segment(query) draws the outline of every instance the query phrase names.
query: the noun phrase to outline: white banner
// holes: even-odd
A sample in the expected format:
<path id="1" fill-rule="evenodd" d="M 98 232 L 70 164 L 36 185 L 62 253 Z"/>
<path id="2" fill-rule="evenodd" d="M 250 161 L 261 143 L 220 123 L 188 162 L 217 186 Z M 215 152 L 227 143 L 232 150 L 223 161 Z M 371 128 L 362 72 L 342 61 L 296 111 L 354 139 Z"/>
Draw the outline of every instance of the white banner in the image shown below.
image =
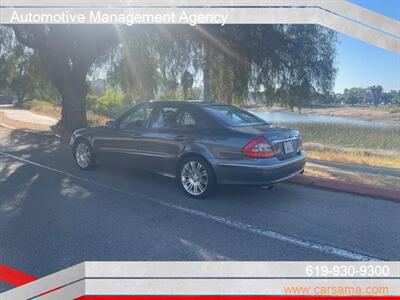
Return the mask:
<path id="1" fill-rule="evenodd" d="M 389 51 L 400 54 L 400 22 L 342 0 L 323 0 L 315 1 L 293 0 L 262 0 L 220 0 L 216 1 L 210 0 L 182 1 L 177 0 L 161 1 L 145 1 L 141 0 L 121 1 L 106 1 L 102 0 L 80 1 L 54 1 L 42 0 L 38 1 L 8 0 L 2 0 L 0 5 L 0 24 L 121 24 L 130 26 L 140 24 L 188 24 L 193 26 L 201 24 L 318 24 L 348 35 Z"/>
<path id="2" fill-rule="evenodd" d="M 29 299 L 72 299 L 89 295 L 115 296 L 120 295 L 171 295 L 182 296 L 217 295 L 221 296 L 236 295 L 280 295 L 357 296 L 400 296 L 400 262 L 86 262 L 45 277 L 1 294 L 0 299 L 4 300 Z"/>

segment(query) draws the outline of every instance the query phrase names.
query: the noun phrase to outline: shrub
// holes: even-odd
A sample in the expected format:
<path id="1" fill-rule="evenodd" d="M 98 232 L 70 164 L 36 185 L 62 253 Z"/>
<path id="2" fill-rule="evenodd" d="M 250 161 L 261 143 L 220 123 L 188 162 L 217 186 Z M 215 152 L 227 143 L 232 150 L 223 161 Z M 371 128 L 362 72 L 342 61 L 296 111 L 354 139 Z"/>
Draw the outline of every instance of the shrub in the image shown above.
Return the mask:
<path id="1" fill-rule="evenodd" d="M 122 94 L 115 92 L 111 90 L 106 90 L 103 96 L 99 96 L 101 97 L 90 95 L 87 99 L 87 110 L 95 114 L 100 115 L 106 116 L 110 118 L 115 118 L 121 115 L 125 111 L 132 106 L 133 102 L 131 97 L 126 94 Z"/>

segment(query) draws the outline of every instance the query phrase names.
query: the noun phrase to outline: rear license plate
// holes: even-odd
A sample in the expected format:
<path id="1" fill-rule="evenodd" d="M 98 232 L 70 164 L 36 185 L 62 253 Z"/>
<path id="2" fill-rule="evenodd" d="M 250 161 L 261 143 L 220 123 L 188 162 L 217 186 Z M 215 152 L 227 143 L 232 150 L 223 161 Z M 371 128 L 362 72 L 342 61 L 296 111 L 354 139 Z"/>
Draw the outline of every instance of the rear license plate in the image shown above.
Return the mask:
<path id="1" fill-rule="evenodd" d="M 290 153 L 294 151 L 294 148 L 293 141 L 286 141 L 283 143 L 284 149 L 284 153 L 286 154 Z"/>

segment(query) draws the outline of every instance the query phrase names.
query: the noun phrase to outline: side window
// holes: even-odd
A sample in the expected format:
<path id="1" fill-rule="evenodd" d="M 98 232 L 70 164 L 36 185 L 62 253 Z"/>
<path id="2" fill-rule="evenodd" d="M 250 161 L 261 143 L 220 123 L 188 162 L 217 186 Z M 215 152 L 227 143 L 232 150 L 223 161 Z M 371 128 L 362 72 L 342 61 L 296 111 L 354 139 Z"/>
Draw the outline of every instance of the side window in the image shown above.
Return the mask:
<path id="1" fill-rule="evenodd" d="M 148 107 L 143 107 L 135 110 L 133 110 L 126 115 L 119 123 L 119 129 L 124 130 L 135 129 L 139 129 L 143 127 L 150 116 L 153 109 L 154 108 Z"/>
<path id="2" fill-rule="evenodd" d="M 179 109 L 175 107 L 165 107 L 160 109 L 156 117 L 152 123 L 150 127 L 153 128 L 167 128 L 169 129 L 178 127 L 178 121 Z"/>
<path id="3" fill-rule="evenodd" d="M 180 114 L 178 121 L 178 127 L 183 128 L 196 128 L 196 122 L 191 113 L 190 113 L 186 111 L 182 111 Z"/>

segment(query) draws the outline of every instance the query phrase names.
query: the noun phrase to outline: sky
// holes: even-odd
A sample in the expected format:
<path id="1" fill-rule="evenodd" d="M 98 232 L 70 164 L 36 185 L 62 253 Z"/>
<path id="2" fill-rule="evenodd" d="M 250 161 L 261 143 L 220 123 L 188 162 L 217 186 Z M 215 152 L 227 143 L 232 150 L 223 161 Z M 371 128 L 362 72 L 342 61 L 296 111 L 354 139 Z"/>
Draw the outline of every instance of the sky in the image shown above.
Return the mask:
<path id="1" fill-rule="evenodd" d="M 338 33 L 339 44 L 337 48 L 337 62 L 338 72 L 335 87 L 335 92 L 342 92 L 344 88 L 355 87 L 365 87 L 381 84 L 385 90 L 400 90 L 400 56 L 390 52 L 342 34 Z M 400 20 L 400 0 L 348 0 L 351 2 L 395 19 Z"/>

